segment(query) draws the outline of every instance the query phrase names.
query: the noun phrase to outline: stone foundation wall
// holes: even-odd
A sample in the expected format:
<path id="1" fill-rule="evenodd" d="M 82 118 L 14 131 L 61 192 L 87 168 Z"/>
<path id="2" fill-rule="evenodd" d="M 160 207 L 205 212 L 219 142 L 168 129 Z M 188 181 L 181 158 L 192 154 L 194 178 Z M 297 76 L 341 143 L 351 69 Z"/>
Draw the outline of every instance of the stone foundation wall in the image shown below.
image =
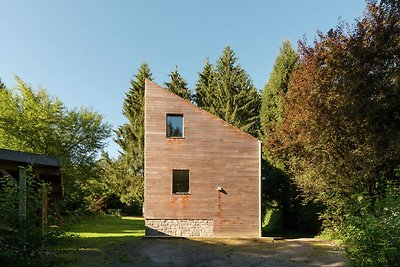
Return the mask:
<path id="1" fill-rule="evenodd" d="M 146 236 L 165 236 L 188 237 L 213 237 L 213 219 L 145 219 L 146 232 Z"/>

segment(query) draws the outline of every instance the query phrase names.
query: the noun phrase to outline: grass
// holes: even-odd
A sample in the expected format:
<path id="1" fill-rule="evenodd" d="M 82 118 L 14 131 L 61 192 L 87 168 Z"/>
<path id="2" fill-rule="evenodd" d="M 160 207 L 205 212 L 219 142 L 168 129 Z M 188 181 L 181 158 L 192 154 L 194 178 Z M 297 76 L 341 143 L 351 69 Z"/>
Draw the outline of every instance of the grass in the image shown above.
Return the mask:
<path id="1" fill-rule="evenodd" d="M 106 266 L 110 265 L 110 260 L 106 252 L 111 249 L 116 250 L 124 245 L 127 241 L 140 238 L 144 236 L 144 222 L 143 218 L 135 217 L 120 217 L 108 215 L 100 215 L 98 216 L 92 216 L 83 218 L 73 225 L 63 238 L 61 238 L 50 248 L 61 252 L 57 260 L 56 266 Z"/>
<path id="2" fill-rule="evenodd" d="M 99 215 L 101 216 L 96 216 L 85 218 L 73 226 L 67 234 L 67 235 L 78 236 L 82 238 L 86 238 L 113 237 L 139 237 L 144 235 L 144 221 L 142 218 L 134 217 L 121 217 L 106 215 Z"/>

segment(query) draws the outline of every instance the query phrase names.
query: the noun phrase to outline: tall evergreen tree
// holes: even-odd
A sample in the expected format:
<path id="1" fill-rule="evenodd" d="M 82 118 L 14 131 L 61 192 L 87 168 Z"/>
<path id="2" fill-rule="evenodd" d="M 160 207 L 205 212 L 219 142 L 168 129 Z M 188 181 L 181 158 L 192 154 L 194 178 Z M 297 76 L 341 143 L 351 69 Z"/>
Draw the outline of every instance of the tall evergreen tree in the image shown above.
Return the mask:
<path id="1" fill-rule="evenodd" d="M 196 84 L 195 91 L 194 100 L 197 105 L 203 109 L 213 113 L 211 109 L 213 105 L 212 104 L 214 99 L 213 96 L 213 90 L 215 90 L 215 85 L 214 87 L 215 79 L 214 80 L 215 72 L 212 66 L 209 62 L 208 58 L 207 58 L 203 69 L 201 73 L 199 73 L 199 78 Z"/>
<path id="2" fill-rule="evenodd" d="M 283 118 L 283 114 L 284 110 L 282 100 L 282 95 L 286 93 L 288 89 L 289 80 L 297 62 L 298 58 L 297 52 L 293 50 L 289 40 L 283 42 L 280 52 L 275 61 L 275 63 L 268 82 L 266 85 L 262 94 L 262 101 L 260 113 L 261 135 L 267 140 L 269 131 L 274 131 L 275 124 L 281 122 Z"/>
<path id="3" fill-rule="evenodd" d="M 171 82 L 165 82 L 165 85 L 167 89 L 179 96 L 189 101 L 193 100 L 192 99 L 192 95 L 188 87 L 187 83 L 181 75 L 178 70 L 177 66 L 176 69 L 169 74 L 170 79 L 171 77 Z"/>
<path id="4" fill-rule="evenodd" d="M 140 67 L 134 79 L 130 82 L 131 86 L 125 98 L 122 113 L 127 118 L 128 122 L 119 127 L 116 131 L 116 138 L 115 140 L 122 150 L 121 153 L 121 157 L 122 165 L 124 166 L 122 175 L 123 179 L 132 180 L 134 184 L 138 185 L 136 189 L 141 192 L 133 194 L 141 196 L 143 195 L 143 180 L 144 158 L 144 102 L 145 80 L 146 78 L 152 80 L 152 76 L 149 67 L 145 62 Z M 140 197 L 137 201 L 143 201 Z"/>
<path id="5" fill-rule="evenodd" d="M 234 51 L 230 47 L 226 47 L 222 55 L 218 60 L 214 71 L 207 61 L 202 73 L 200 73 L 200 77 L 196 89 L 197 94 L 196 99 L 200 106 L 231 124 L 249 133 L 254 136 L 257 136 L 259 124 L 259 110 L 261 103 L 260 97 L 257 91 L 248 75 L 237 62 Z"/>

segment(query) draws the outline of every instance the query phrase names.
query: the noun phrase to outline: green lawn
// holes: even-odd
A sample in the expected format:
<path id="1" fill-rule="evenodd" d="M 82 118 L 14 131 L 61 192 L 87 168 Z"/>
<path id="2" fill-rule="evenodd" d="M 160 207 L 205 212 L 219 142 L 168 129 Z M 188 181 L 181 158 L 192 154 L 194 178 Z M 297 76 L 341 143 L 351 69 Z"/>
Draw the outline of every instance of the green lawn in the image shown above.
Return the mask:
<path id="1" fill-rule="evenodd" d="M 76 235 L 82 238 L 88 238 L 111 237 L 139 237 L 144 235 L 144 221 L 142 218 L 134 217 L 120 217 L 108 215 L 101 215 L 103 216 L 98 216 L 86 218 L 80 221 L 71 228 L 69 232 L 66 233 L 69 235 Z"/>
<path id="2" fill-rule="evenodd" d="M 62 252 L 56 261 L 55 266 L 108 266 L 110 261 L 107 254 L 110 249 L 115 250 L 124 245 L 126 241 L 140 238 L 144 236 L 144 219 L 137 217 L 120 217 L 108 215 L 101 215 L 97 216 L 92 216 L 81 219 L 70 228 L 65 237 L 60 238 L 56 244 L 51 248 Z"/>

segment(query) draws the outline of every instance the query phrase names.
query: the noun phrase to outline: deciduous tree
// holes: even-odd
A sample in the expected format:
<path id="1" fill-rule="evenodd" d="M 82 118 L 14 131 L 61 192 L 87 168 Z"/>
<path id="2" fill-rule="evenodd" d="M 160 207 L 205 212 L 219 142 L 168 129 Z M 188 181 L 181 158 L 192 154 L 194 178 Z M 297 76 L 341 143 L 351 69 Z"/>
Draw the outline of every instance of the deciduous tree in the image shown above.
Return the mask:
<path id="1" fill-rule="evenodd" d="M 89 179 L 99 152 L 106 146 L 106 140 L 110 135 L 110 125 L 103 122 L 103 117 L 98 113 L 86 108 L 68 110 L 60 100 L 49 96 L 46 90 L 34 90 L 21 79 L 16 77 L 17 85 L 15 90 L 5 89 L 0 91 L 0 148 L 60 156 L 63 160 L 64 183 L 67 193 L 76 190 L 81 189 L 86 180 Z"/>
<path id="2" fill-rule="evenodd" d="M 400 15 L 397 9 L 384 1 L 379 4 L 370 3 L 364 17 L 347 33 L 341 25 L 325 34 L 320 33 L 313 46 L 300 42 L 300 67 L 294 74 L 292 82 L 285 97 L 285 121 L 275 133 L 271 146 L 277 153 L 286 157 L 297 182 L 305 192 L 323 199 L 328 206 L 334 197 L 340 195 L 340 200 L 345 202 L 351 194 L 365 191 L 373 198 L 383 194 L 387 184 L 398 179 L 396 175 L 400 162 L 400 106 L 398 100 L 400 96 L 400 27 Z"/>

